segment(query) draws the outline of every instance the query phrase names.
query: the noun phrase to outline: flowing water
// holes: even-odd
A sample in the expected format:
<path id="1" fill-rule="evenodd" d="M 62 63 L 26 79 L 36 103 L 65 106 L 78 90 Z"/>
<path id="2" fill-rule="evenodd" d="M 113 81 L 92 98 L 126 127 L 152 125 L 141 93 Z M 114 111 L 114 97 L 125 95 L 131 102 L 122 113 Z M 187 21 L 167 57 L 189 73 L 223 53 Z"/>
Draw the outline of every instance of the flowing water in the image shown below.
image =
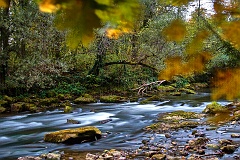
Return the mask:
<path id="1" fill-rule="evenodd" d="M 158 113 L 165 112 L 169 112 L 177 110 L 200 112 L 211 102 L 209 93 L 199 93 L 195 95 L 183 95 L 179 97 L 169 97 L 169 100 L 161 101 L 162 102 L 155 101 L 150 104 L 141 105 L 137 102 L 115 103 L 110 104 L 108 103 L 97 103 L 85 105 L 74 105 L 74 112 L 65 114 L 62 109 L 38 113 L 24 113 L 12 115 L 5 115 L 0 118 L 0 159 L 16 159 L 17 157 L 29 155 L 38 155 L 57 150 L 69 149 L 81 151 L 95 151 L 114 148 L 117 149 L 134 149 L 138 147 L 143 139 L 152 136 L 148 133 L 145 133 L 142 129 L 146 126 L 154 122 Z M 89 125 L 96 126 L 106 135 L 101 139 L 94 142 L 71 145 L 48 143 L 43 142 L 43 138 L 46 133 L 63 129 L 80 127 Z M 67 119 L 72 119 L 82 122 L 79 124 L 71 124 L 67 123 Z M 165 139 L 164 135 L 158 134 L 158 140 L 160 141 Z M 220 101 L 219 103 L 225 104 L 229 103 L 226 101 Z M 104 121 L 108 123 L 100 123 Z M 233 131 L 240 129 L 239 127 Z M 109 122 L 104 120 L 110 120 Z"/>

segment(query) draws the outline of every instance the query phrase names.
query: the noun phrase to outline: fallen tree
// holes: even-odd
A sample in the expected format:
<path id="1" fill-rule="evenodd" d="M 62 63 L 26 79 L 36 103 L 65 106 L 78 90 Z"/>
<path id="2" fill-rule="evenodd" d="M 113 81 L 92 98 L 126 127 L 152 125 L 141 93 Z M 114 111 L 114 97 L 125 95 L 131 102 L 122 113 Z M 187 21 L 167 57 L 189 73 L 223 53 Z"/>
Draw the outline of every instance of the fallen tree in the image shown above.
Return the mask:
<path id="1" fill-rule="evenodd" d="M 139 96 L 141 92 L 142 95 L 145 93 L 149 90 L 151 91 L 154 87 L 161 85 L 162 83 L 166 81 L 167 80 L 160 80 L 162 81 L 158 81 L 147 83 L 145 83 L 138 87 L 139 88 L 132 89 L 134 90 L 138 90 L 138 91 Z"/>

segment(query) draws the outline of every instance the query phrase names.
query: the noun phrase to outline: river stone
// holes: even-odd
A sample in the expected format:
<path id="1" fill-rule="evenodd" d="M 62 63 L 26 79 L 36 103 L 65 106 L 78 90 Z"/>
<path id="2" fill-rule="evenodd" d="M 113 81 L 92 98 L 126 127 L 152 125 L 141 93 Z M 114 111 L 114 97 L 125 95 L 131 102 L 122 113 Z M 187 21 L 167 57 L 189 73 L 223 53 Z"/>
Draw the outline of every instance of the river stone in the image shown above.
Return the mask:
<path id="1" fill-rule="evenodd" d="M 231 133 L 231 138 L 240 138 L 240 134 L 233 133 L 232 135 Z"/>
<path id="2" fill-rule="evenodd" d="M 83 127 L 71 129 L 62 130 L 54 132 L 51 132 L 47 134 L 44 136 L 44 140 L 45 142 L 60 143 L 72 144 L 76 144 L 84 142 L 94 141 L 100 138 L 101 138 L 101 131 L 97 128 L 93 126 L 85 126 L 87 127 Z"/>
<path id="3" fill-rule="evenodd" d="M 156 154 L 152 156 L 151 159 L 158 160 L 163 160 L 167 157 L 166 156 L 165 154 Z"/>
<path id="4" fill-rule="evenodd" d="M 221 147 L 221 151 L 225 153 L 230 154 L 234 153 L 234 151 L 235 151 L 237 147 L 234 145 L 229 145 Z"/>

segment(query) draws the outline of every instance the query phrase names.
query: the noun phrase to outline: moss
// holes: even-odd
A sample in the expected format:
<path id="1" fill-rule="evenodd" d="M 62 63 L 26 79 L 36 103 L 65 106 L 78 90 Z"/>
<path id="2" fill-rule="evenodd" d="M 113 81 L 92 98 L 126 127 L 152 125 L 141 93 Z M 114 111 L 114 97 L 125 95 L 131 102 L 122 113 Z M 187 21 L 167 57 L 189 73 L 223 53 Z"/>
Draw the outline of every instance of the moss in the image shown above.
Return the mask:
<path id="1" fill-rule="evenodd" d="M 99 138 L 101 138 L 101 131 L 97 128 L 93 126 L 85 126 L 87 127 L 83 127 L 79 128 L 62 130 L 54 132 L 49 133 L 44 136 L 44 140 L 45 142 L 60 143 L 66 143 L 70 144 L 77 143 L 81 143 L 87 141 L 93 141 Z"/>
<path id="2" fill-rule="evenodd" d="M 64 113 L 68 113 L 72 112 L 73 108 L 70 106 L 65 106 L 64 111 Z"/>
<path id="3" fill-rule="evenodd" d="M 37 110 L 37 106 L 35 104 L 22 102 L 19 102 L 11 104 L 11 112 L 20 112 L 27 111 L 36 112 Z"/>
<path id="4" fill-rule="evenodd" d="M 84 94 L 84 95 L 75 99 L 74 102 L 75 103 L 79 104 L 80 103 L 92 103 L 97 101 L 93 98 L 94 97 L 88 94 Z"/>
<path id="5" fill-rule="evenodd" d="M 203 116 L 204 115 L 193 112 L 188 112 L 181 110 L 177 111 L 176 111 L 169 113 L 168 113 L 164 115 L 162 115 L 164 116 L 159 118 L 162 118 L 164 120 L 170 120 L 172 121 L 186 119 L 195 119 L 203 117 Z"/>
<path id="6" fill-rule="evenodd" d="M 0 100 L 0 106 L 4 106 L 8 104 L 8 102 L 4 100 Z"/>
<path id="7" fill-rule="evenodd" d="M 196 92 L 195 91 L 191 89 L 181 88 L 180 91 L 183 92 L 184 92 L 188 94 L 196 94 Z"/>
<path id="8" fill-rule="evenodd" d="M 29 103 L 25 103 L 25 105 L 24 106 L 26 111 L 35 112 L 37 112 L 37 106 L 35 104 Z"/>
<path id="9" fill-rule="evenodd" d="M 7 103 L 12 103 L 16 100 L 15 99 L 6 95 L 4 95 L 3 98 L 3 100 L 9 102 Z"/>
<path id="10" fill-rule="evenodd" d="M 5 108 L 1 106 L 0 107 L 0 113 L 2 113 L 6 111 L 6 108 Z"/>
<path id="11" fill-rule="evenodd" d="M 163 122 L 159 122 L 152 124 L 151 125 L 146 127 L 145 130 L 152 130 L 157 131 L 162 133 L 169 132 L 169 130 L 176 130 L 182 128 L 194 128 L 198 126 L 199 124 L 199 122 L 193 121 L 183 121 L 181 122 L 167 122 L 169 123 Z"/>
<path id="12" fill-rule="evenodd" d="M 175 96 L 181 96 L 181 92 L 174 92 L 170 93 L 170 95 Z"/>
<path id="13" fill-rule="evenodd" d="M 101 102 L 112 103 L 122 102 L 123 99 L 125 99 L 120 96 L 114 95 L 110 95 L 108 96 L 101 96 L 100 99 Z"/>
<path id="14" fill-rule="evenodd" d="M 203 113 L 209 114 L 213 114 L 213 115 L 217 113 L 226 112 L 228 112 L 228 109 L 225 107 L 224 107 L 218 103 L 214 101 L 215 102 L 210 103 L 212 104 L 207 105 L 205 109 L 204 108 Z"/>
<path id="15" fill-rule="evenodd" d="M 159 86 L 157 87 L 159 91 L 167 92 L 174 91 L 175 91 L 176 88 L 170 85 L 166 86 Z"/>
<path id="16" fill-rule="evenodd" d="M 54 103 L 57 103 L 58 101 L 58 99 L 56 98 L 43 98 L 45 99 L 40 99 L 40 105 L 44 105 L 48 106 Z"/>
<path id="17" fill-rule="evenodd" d="M 11 112 L 22 112 L 24 107 L 25 102 L 19 102 L 11 104 Z"/>

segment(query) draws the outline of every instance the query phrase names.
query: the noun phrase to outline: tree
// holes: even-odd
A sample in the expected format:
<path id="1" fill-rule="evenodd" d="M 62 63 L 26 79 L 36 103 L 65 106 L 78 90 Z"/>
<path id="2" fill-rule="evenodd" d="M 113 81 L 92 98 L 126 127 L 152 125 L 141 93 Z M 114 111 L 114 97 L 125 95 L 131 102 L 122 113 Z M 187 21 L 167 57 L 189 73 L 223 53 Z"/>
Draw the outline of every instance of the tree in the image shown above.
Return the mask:
<path id="1" fill-rule="evenodd" d="M 221 0 L 216 0 L 212 2 L 212 8 L 213 14 L 208 16 L 201 7 L 202 0 L 196 0 L 198 2 L 197 15 L 197 19 L 185 20 L 178 16 L 176 16 L 161 32 L 165 39 L 173 44 L 186 45 L 185 50 L 182 50 L 185 55 L 183 59 L 179 57 L 170 58 L 166 60 L 166 69 L 160 72 L 159 78 L 170 79 L 176 74 L 180 74 L 184 76 L 197 72 L 200 73 L 205 69 L 205 65 L 213 56 L 210 50 L 206 50 L 206 43 L 210 37 L 215 37 L 221 46 L 225 48 L 228 55 L 234 63 L 234 65 L 230 66 L 233 69 L 228 68 L 226 72 L 222 70 L 215 71 L 217 80 L 212 82 L 216 87 L 213 98 L 216 99 L 221 97 L 225 97 L 228 99 L 233 99 L 240 96 L 239 95 L 240 88 L 234 86 L 239 86 L 239 76 L 240 68 L 239 55 L 240 43 L 238 35 L 240 31 L 239 26 L 239 16 L 240 2 L 236 0 L 229 1 Z M 116 0 L 111 1 L 107 0 L 91 0 L 87 1 L 79 0 L 39 0 L 40 10 L 47 12 L 56 12 L 58 16 L 57 21 L 57 27 L 64 30 L 68 29 L 68 45 L 74 47 L 78 46 L 82 42 L 84 44 L 93 38 L 93 28 L 104 27 L 106 35 L 111 38 L 118 38 L 123 33 L 130 33 L 131 35 L 132 48 L 131 57 L 136 60 L 137 53 L 141 52 L 137 47 L 138 36 L 136 31 L 137 17 L 141 16 L 142 6 L 137 0 L 126 0 L 122 1 Z M 153 3 L 160 4 L 157 8 L 156 12 L 165 5 L 177 13 L 182 13 L 182 6 L 189 6 L 194 0 L 171 0 L 164 1 L 158 0 Z M 150 20 L 153 12 L 149 12 L 149 16 L 143 21 L 143 29 L 149 22 L 149 18 Z M 192 34 L 191 30 L 188 30 L 189 26 L 197 24 L 197 30 Z M 0 4 L 2 6 L 8 7 L 8 0 L 3 0 Z M 227 85 L 230 78 L 232 81 L 231 85 Z"/>

